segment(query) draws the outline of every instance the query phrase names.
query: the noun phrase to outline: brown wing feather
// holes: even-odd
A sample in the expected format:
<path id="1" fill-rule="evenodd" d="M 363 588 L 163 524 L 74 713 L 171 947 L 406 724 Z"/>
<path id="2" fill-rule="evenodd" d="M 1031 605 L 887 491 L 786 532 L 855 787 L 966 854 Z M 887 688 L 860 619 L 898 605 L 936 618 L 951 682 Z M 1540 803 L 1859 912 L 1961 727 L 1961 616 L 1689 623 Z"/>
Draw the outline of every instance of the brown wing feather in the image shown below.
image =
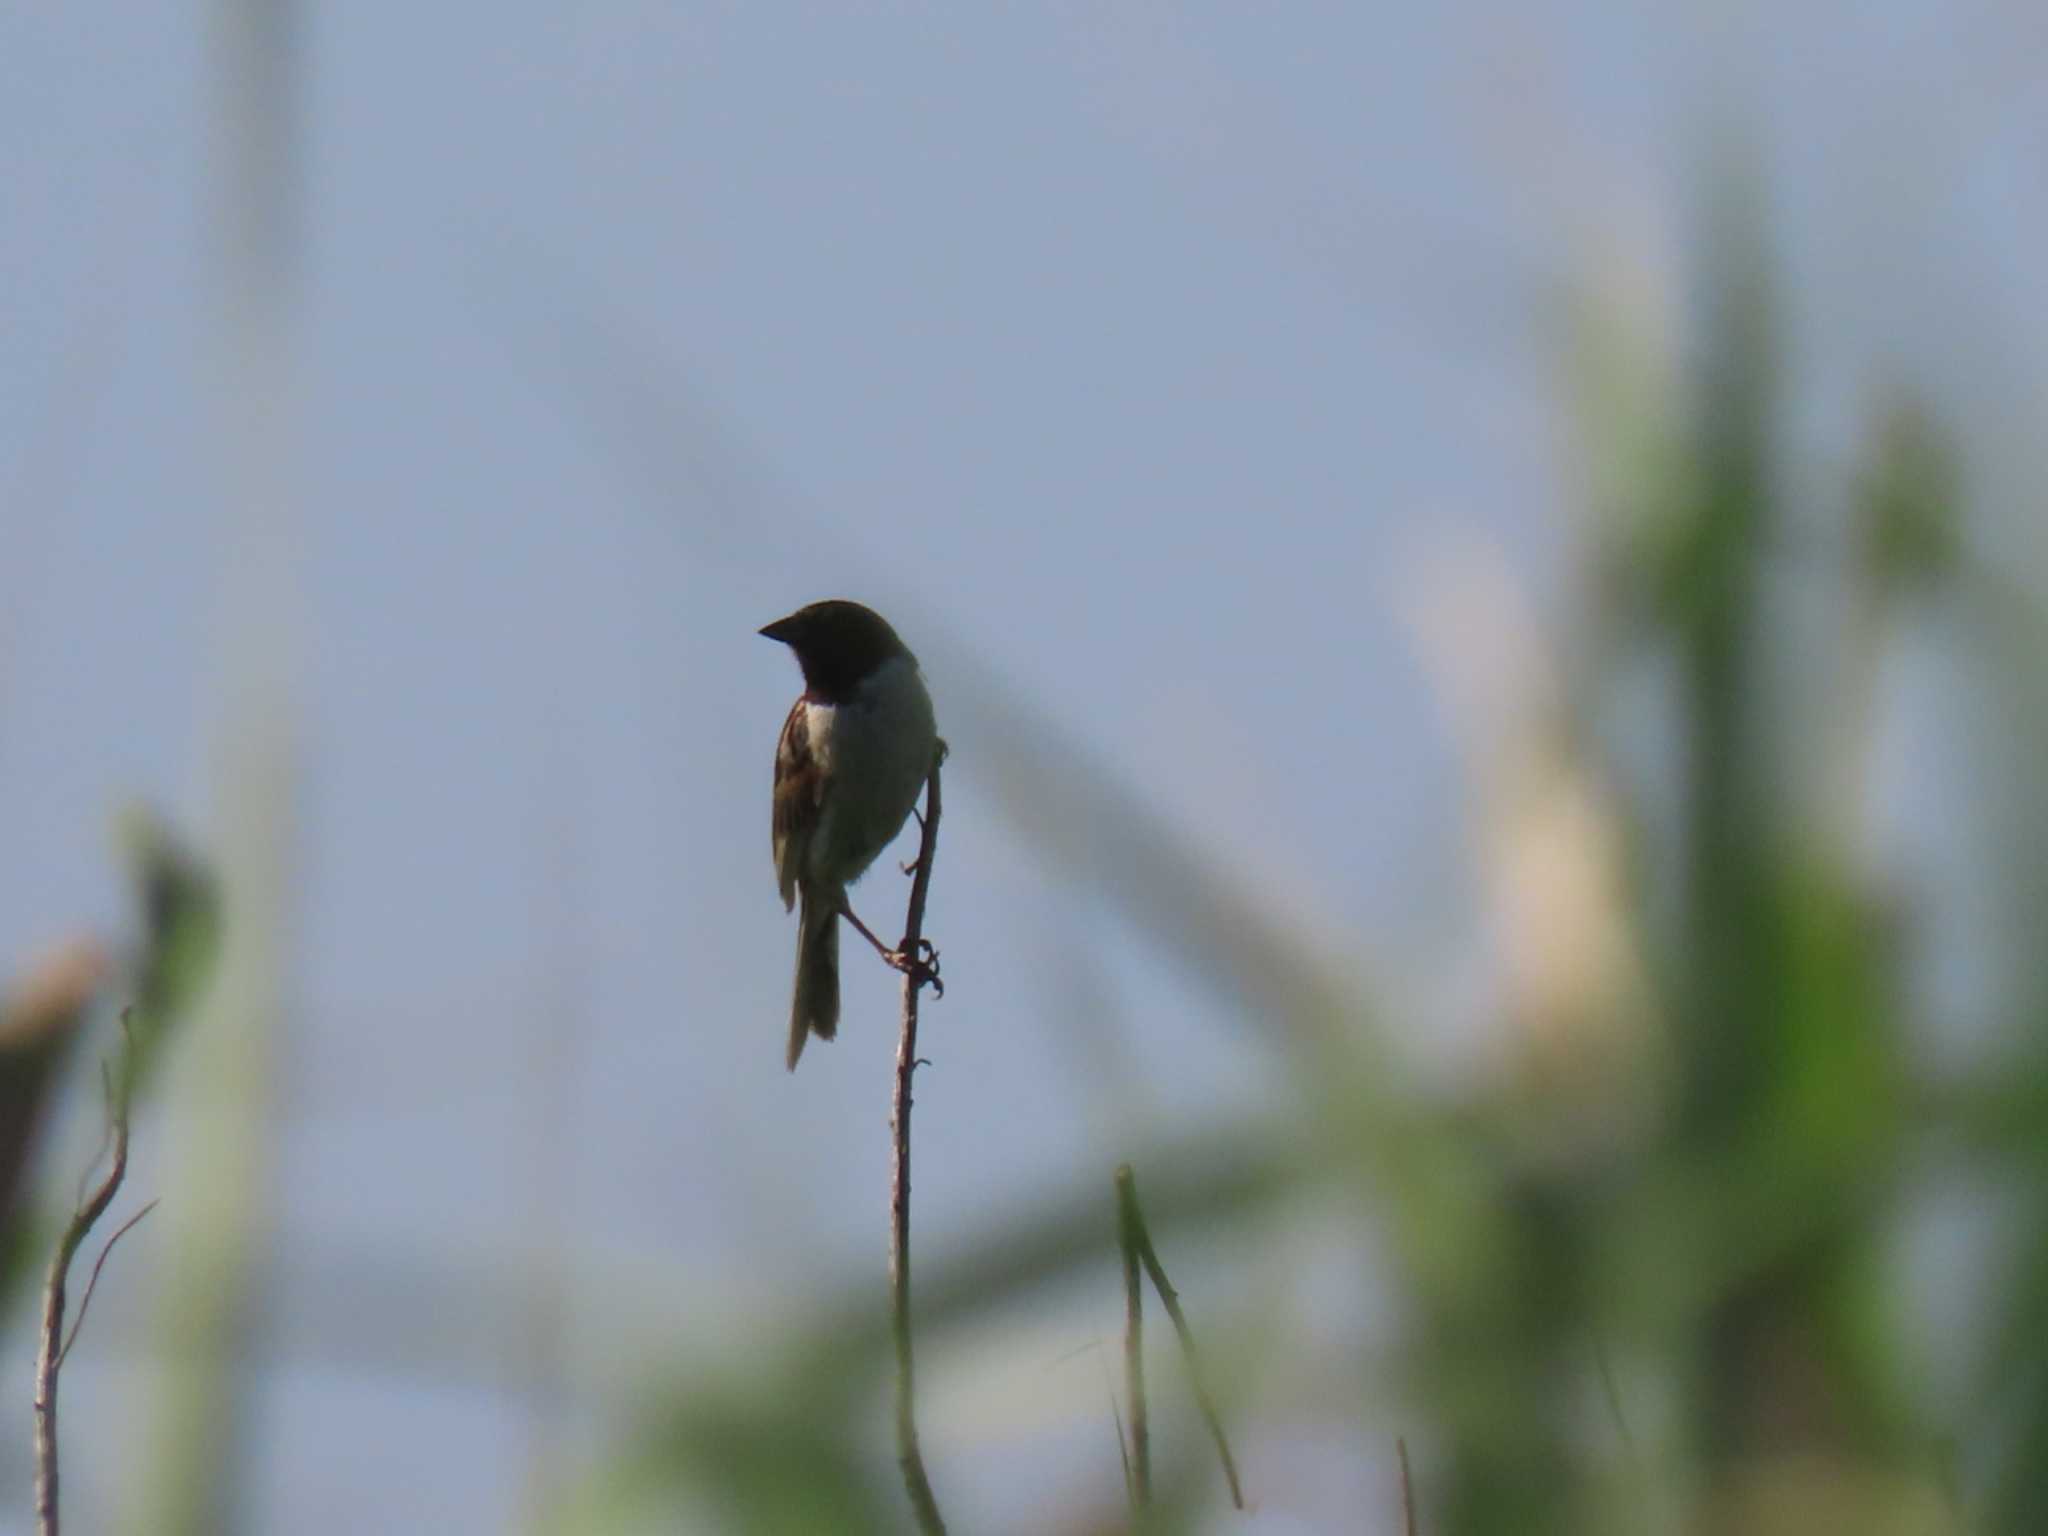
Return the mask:
<path id="1" fill-rule="evenodd" d="M 810 747 L 807 701 L 800 697 L 787 716 L 778 744 L 775 765 L 772 813 L 772 845 L 780 893 L 787 909 L 795 902 L 798 874 L 806 862 L 810 841 L 817 824 L 824 782 L 822 770 Z"/>

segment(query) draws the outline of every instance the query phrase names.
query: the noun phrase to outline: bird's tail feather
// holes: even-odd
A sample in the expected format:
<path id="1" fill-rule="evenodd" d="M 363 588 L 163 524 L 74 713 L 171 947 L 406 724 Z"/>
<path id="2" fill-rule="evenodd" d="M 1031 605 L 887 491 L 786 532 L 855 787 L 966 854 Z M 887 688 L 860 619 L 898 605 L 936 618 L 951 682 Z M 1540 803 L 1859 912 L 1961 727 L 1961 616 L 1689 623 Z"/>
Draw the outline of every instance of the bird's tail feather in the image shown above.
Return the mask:
<path id="1" fill-rule="evenodd" d="M 787 1058 L 788 1069 L 794 1071 L 810 1033 L 829 1040 L 835 1036 L 840 1007 L 837 907 L 815 901 L 807 891 L 801 897 L 798 946 Z"/>

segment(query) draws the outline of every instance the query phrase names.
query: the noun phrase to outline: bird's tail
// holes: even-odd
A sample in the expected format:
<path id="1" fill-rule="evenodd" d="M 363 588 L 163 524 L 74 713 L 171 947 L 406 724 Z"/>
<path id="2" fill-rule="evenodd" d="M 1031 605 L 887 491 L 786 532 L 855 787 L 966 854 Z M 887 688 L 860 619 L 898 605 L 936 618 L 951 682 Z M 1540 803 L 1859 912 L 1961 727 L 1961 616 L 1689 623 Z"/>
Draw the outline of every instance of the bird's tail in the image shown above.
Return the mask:
<path id="1" fill-rule="evenodd" d="M 808 891 L 801 896 L 798 945 L 787 1059 L 788 1069 L 794 1070 L 811 1033 L 828 1040 L 834 1037 L 840 1009 L 839 975 L 838 914 L 836 906 L 815 900 Z"/>

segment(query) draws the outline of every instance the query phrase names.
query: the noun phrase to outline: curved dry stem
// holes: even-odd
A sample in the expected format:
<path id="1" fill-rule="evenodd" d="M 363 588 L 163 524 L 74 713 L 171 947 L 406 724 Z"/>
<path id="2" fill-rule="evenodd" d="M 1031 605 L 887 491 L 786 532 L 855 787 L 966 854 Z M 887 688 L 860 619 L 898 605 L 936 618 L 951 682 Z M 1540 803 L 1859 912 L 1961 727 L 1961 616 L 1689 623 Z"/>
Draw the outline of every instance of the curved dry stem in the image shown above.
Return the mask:
<path id="1" fill-rule="evenodd" d="M 75 1317 L 57 1355 L 56 1367 L 61 1370 L 82 1328 L 104 1267 L 114 1249 L 126 1235 L 157 1208 L 161 1199 L 150 1199 L 109 1236 L 93 1265 Z"/>
<path id="2" fill-rule="evenodd" d="M 125 1013 L 120 1063 L 105 1074 L 112 1158 L 107 1172 L 93 1192 L 73 1212 L 51 1261 L 44 1288 L 34 1401 L 34 1438 L 37 1526 L 39 1536 L 58 1536 L 60 1528 L 57 1393 L 60 1367 L 71 1343 L 64 1331 L 68 1272 L 79 1248 L 114 1199 L 125 1177 L 129 1146 L 129 1107 L 133 1045 Z M 93 1270 L 93 1284 L 114 1243 L 148 1208 L 114 1234 Z"/>

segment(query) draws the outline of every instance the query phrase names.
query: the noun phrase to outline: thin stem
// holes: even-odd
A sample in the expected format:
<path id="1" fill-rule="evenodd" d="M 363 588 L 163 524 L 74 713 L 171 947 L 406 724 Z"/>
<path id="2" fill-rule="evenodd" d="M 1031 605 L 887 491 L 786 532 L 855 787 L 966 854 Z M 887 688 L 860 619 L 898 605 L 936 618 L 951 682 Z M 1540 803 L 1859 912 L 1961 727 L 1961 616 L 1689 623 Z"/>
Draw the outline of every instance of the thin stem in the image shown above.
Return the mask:
<path id="1" fill-rule="evenodd" d="M 1127 1479 L 1133 1508 L 1141 1511 L 1151 1504 L 1151 1479 L 1148 1414 L 1143 1362 L 1143 1278 L 1140 1258 L 1142 1222 L 1136 1203 L 1133 1171 L 1128 1164 L 1122 1164 L 1115 1173 L 1118 1208 L 1119 1243 L 1122 1257 L 1126 1307 L 1125 1362 L 1130 1419 L 1130 1453 Z"/>
<path id="2" fill-rule="evenodd" d="M 1186 1360 L 1192 1392 L 1214 1442 L 1236 1509 L 1245 1509 L 1239 1474 L 1216 1408 L 1205 1386 L 1193 1335 L 1175 1292 L 1152 1244 L 1139 1207 L 1134 1184 L 1126 1168 L 1120 1171 L 1120 1192 L 1126 1194 L 1140 1257 L 1173 1323 Z"/>
<path id="3" fill-rule="evenodd" d="M 152 1199 L 139 1209 L 111 1234 L 94 1263 L 76 1315 L 58 1354 L 57 1367 L 61 1370 L 81 1330 L 103 1269 L 114 1248 L 128 1233 L 157 1208 L 160 1199 Z"/>
<path id="4" fill-rule="evenodd" d="M 943 1536 L 945 1529 L 924 1465 L 915 1418 L 911 1298 L 910 1222 L 912 1077 L 919 1060 L 917 1055 L 918 993 L 929 975 L 914 967 L 905 971 L 902 1020 L 896 1064 L 891 1123 L 894 1157 L 891 1187 L 892 1239 L 889 1264 L 893 1332 L 897 1367 L 895 1413 L 900 1471 L 920 1530 L 926 1536 Z M 922 925 L 934 859 L 941 808 L 940 767 L 946 752 L 942 742 L 928 776 L 919 858 L 916 863 L 901 953 L 916 957 L 922 940 Z"/>
<path id="5" fill-rule="evenodd" d="M 122 1055 L 119 1067 L 107 1074 L 108 1117 L 111 1130 L 111 1160 L 107 1174 L 88 1198 L 75 1209 L 62 1234 L 45 1280 L 34 1402 L 34 1435 L 37 1529 L 41 1536 L 60 1536 L 57 1401 L 59 1371 L 68 1346 L 64 1330 L 68 1271 L 79 1248 L 116 1196 L 125 1176 L 129 1146 L 129 1100 L 131 1077 L 132 1044 L 124 1014 Z"/>
<path id="6" fill-rule="evenodd" d="M 1134 1489 L 1134 1473 L 1122 1415 L 1116 1396 L 1113 1382 L 1108 1378 L 1107 1365 L 1103 1363 L 1106 1388 L 1119 1450 L 1121 1468 L 1128 1496 Z"/>
<path id="7" fill-rule="evenodd" d="M 1397 1438 L 1397 1452 L 1399 1467 L 1403 1536 L 1419 1536 L 1408 1452 L 1404 1438 Z"/>

